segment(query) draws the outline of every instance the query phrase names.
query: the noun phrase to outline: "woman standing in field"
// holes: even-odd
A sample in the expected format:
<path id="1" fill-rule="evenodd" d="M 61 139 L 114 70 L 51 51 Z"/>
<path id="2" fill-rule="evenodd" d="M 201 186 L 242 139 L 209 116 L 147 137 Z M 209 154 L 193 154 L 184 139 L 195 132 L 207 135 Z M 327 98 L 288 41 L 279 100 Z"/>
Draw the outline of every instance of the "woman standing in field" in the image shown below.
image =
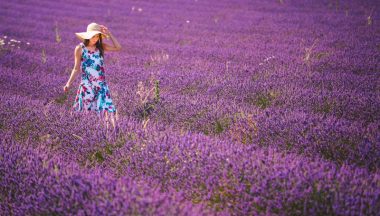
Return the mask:
<path id="1" fill-rule="evenodd" d="M 107 27 L 96 23 L 92 23 L 87 26 L 87 32 L 74 33 L 82 42 L 77 45 L 74 52 L 75 60 L 75 64 L 69 79 L 65 86 L 63 88 L 64 92 L 66 93 L 77 76 L 81 71 L 81 81 L 78 89 L 76 95 L 73 107 L 74 111 L 95 111 L 100 117 L 104 116 L 105 118 L 107 129 L 108 127 L 109 114 L 114 130 L 116 127 L 116 122 L 115 118 L 116 112 L 116 108 L 112 100 L 109 88 L 105 79 L 104 60 L 104 51 L 121 51 L 121 46 L 116 39 L 108 29 Z M 101 41 L 105 38 L 111 38 L 113 45 L 106 44 Z"/>

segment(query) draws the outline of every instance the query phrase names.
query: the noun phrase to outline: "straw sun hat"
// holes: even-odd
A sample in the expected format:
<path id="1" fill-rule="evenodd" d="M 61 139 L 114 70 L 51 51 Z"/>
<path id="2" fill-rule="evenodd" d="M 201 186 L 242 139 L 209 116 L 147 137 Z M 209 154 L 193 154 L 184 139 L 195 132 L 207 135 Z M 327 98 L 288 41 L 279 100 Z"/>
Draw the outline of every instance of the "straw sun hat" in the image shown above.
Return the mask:
<path id="1" fill-rule="evenodd" d="M 76 33 L 75 34 L 79 39 L 83 41 L 85 39 L 90 39 L 95 35 L 100 33 L 102 35 L 102 39 L 107 38 L 108 38 L 108 36 L 102 33 L 101 30 L 100 25 L 96 23 L 91 23 L 87 26 L 87 30 L 86 32 L 82 32 Z"/>

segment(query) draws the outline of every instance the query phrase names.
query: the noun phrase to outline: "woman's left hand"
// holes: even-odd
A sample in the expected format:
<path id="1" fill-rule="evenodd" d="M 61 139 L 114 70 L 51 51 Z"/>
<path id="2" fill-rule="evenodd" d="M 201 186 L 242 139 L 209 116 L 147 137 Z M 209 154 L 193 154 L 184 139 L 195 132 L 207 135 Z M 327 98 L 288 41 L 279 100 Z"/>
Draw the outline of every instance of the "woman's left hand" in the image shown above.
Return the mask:
<path id="1" fill-rule="evenodd" d="M 108 36 L 110 35 L 110 30 L 109 32 L 108 28 L 103 25 L 100 25 L 101 31 L 102 33 Z"/>

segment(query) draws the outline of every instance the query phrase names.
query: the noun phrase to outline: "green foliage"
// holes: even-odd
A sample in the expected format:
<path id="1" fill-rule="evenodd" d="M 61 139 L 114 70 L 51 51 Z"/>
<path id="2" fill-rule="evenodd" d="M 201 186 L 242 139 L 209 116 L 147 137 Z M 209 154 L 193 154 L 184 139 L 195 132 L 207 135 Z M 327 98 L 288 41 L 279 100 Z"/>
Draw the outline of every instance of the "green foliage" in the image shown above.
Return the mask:
<path id="1" fill-rule="evenodd" d="M 14 138 L 19 142 L 24 142 L 35 129 L 34 125 L 32 121 L 28 121 L 18 127 L 18 129 L 14 134 Z M 38 140 L 38 137 L 34 137 L 31 139 L 35 140 L 37 138 Z"/>
<path id="2" fill-rule="evenodd" d="M 160 84 L 159 80 L 155 80 L 155 86 L 154 90 L 155 94 L 154 99 L 157 104 L 160 100 L 160 89 L 159 82 Z"/>
<path id="3" fill-rule="evenodd" d="M 123 133 L 119 133 L 114 141 L 109 141 L 105 140 L 105 145 L 104 147 L 100 147 L 95 150 L 91 153 L 89 154 L 87 158 L 90 165 L 94 165 L 96 163 L 103 163 L 108 155 L 109 156 L 110 156 L 114 154 L 115 150 L 116 150 L 124 146 L 127 139 L 134 140 L 136 140 L 136 135 L 132 132 L 127 135 Z"/>
<path id="4" fill-rule="evenodd" d="M 68 98 L 67 94 L 62 94 L 60 95 L 54 99 L 55 102 L 61 105 L 62 105 L 66 102 Z"/>
<path id="5" fill-rule="evenodd" d="M 186 94 L 193 95 L 198 91 L 198 87 L 195 85 L 188 85 L 184 87 L 179 91 L 183 94 Z"/>
<path id="6" fill-rule="evenodd" d="M 142 106 L 144 107 L 140 108 L 140 115 L 141 119 L 145 120 L 149 119 L 148 118 L 153 112 L 155 108 L 156 103 L 154 102 L 147 102 Z"/>
<path id="7" fill-rule="evenodd" d="M 325 98 L 324 98 L 322 102 L 323 103 L 318 104 L 314 104 L 313 109 L 313 111 L 317 113 L 328 114 L 332 112 L 336 106 L 336 102 L 334 101 L 329 100 Z"/>
<path id="8" fill-rule="evenodd" d="M 333 161 L 339 164 L 343 164 L 349 157 L 350 153 L 350 149 L 356 149 L 358 140 L 353 140 L 347 137 L 338 137 L 335 142 L 329 143 L 328 147 L 325 145 L 321 145 L 320 154 L 321 154 L 323 158 Z"/>
<path id="9" fill-rule="evenodd" d="M 111 155 L 113 154 L 113 148 L 112 150 L 111 146 L 107 145 L 104 149 L 106 154 Z"/>
<path id="10" fill-rule="evenodd" d="M 322 188 L 318 188 L 318 182 L 314 182 L 311 193 L 303 197 L 288 202 L 284 207 L 284 211 L 293 215 L 294 215 L 295 211 L 299 213 L 295 215 L 309 215 L 311 214 L 320 216 L 329 215 L 334 215 L 333 202 L 334 195 L 332 190 Z M 318 208 L 313 208 L 314 205 L 323 206 Z M 312 211 L 311 213 L 311 209 L 313 209 Z"/>
<path id="11" fill-rule="evenodd" d="M 230 119 L 225 117 L 226 118 L 217 119 L 214 124 L 214 133 L 216 134 L 220 134 L 224 132 L 229 126 L 231 122 Z"/>
<path id="12" fill-rule="evenodd" d="M 243 100 L 247 103 L 253 105 L 262 109 L 265 109 L 269 107 L 273 104 L 274 99 L 276 99 L 279 94 L 277 91 L 273 90 L 267 90 L 269 91 L 264 90 L 266 91 L 261 91 L 247 95 L 247 97 Z M 280 104 L 280 102 L 277 103 Z"/>
<path id="13" fill-rule="evenodd" d="M 240 141 L 244 144 L 248 144 L 253 142 L 253 138 L 251 134 L 247 133 L 243 133 L 242 137 L 241 138 L 242 140 Z"/>
<path id="14" fill-rule="evenodd" d="M 184 124 L 186 128 L 190 130 L 191 129 L 195 126 L 200 119 L 206 115 L 209 110 L 206 108 L 207 109 L 202 109 L 196 113 L 192 115 L 185 119 Z"/>
<path id="15" fill-rule="evenodd" d="M 105 160 L 104 159 L 103 155 L 101 151 L 96 151 L 94 155 L 94 159 L 95 158 L 97 162 L 101 163 Z"/>
<path id="16" fill-rule="evenodd" d="M 231 119 L 230 118 L 226 116 L 227 117 L 222 117 L 218 118 L 211 122 L 200 126 L 201 127 L 200 130 L 206 135 L 217 135 L 222 133 L 228 129 L 231 123 Z"/>
<path id="17" fill-rule="evenodd" d="M 255 101 L 256 106 L 260 107 L 260 108 L 264 109 L 270 106 L 271 102 L 271 99 L 268 94 L 261 94 L 263 93 L 259 94 L 258 95 L 256 99 L 256 103 Z"/>
<path id="18" fill-rule="evenodd" d="M 130 140 L 134 141 L 137 140 L 137 136 L 136 133 L 132 132 L 129 132 L 127 136 L 127 139 Z"/>
<path id="19" fill-rule="evenodd" d="M 290 141 L 286 141 L 285 144 L 286 151 L 287 149 L 288 151 L 292 150 L 293 146 L 291 142 Z"/>
<path id="20" fill-rule="evenodd" d="M 160 91 L 159 80 L 155 80 L 153 88 L 146 90 L 142 85 L 139 93 L 140 93 L 143 99 L 141 101 L 141 106 L 137 109 L 135 113 L 139 119 L 141 119 L 145 121 L 149 119 L 147 118 L 152 114 L 155 109 L 157 105 L 161 100 Z M 153 90 L 153 99 L 148 99 L 152 96 L 151 94 Z"/>

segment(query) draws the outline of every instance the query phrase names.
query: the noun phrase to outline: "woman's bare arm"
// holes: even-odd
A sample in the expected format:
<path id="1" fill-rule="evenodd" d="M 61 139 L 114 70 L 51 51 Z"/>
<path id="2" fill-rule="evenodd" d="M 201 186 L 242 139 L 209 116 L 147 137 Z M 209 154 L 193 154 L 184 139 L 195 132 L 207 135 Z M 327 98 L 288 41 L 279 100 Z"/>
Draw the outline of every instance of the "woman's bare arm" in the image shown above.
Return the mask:
<path id="1" fill-rule="evenodd" d="M 67 92 L 70 87 L 72 83 L 75 79 L 77 75 L 80 71 L 81 57 L 82 52 L 82 48 L 78 45 L 79 46 L 76 46 L 74 53 L 75 60 L 74 63 L 74 68 L 72 70 L 70 77 L 68 81 L 64 87 L 64 92 Z"/>
<path id="2" fill-rule="evenodd" d="M 102 25 L 101 26 L 101 31 L 105 34 L 109 36 L 112 41 L 113 45 L 108 45 L 110 44 L 103 43 L 103 47 L 104 51 L 120 51 L 121 49 L 122 48 L 120 44 L 110 31 L 109 32 L 108 28 Z"/>

